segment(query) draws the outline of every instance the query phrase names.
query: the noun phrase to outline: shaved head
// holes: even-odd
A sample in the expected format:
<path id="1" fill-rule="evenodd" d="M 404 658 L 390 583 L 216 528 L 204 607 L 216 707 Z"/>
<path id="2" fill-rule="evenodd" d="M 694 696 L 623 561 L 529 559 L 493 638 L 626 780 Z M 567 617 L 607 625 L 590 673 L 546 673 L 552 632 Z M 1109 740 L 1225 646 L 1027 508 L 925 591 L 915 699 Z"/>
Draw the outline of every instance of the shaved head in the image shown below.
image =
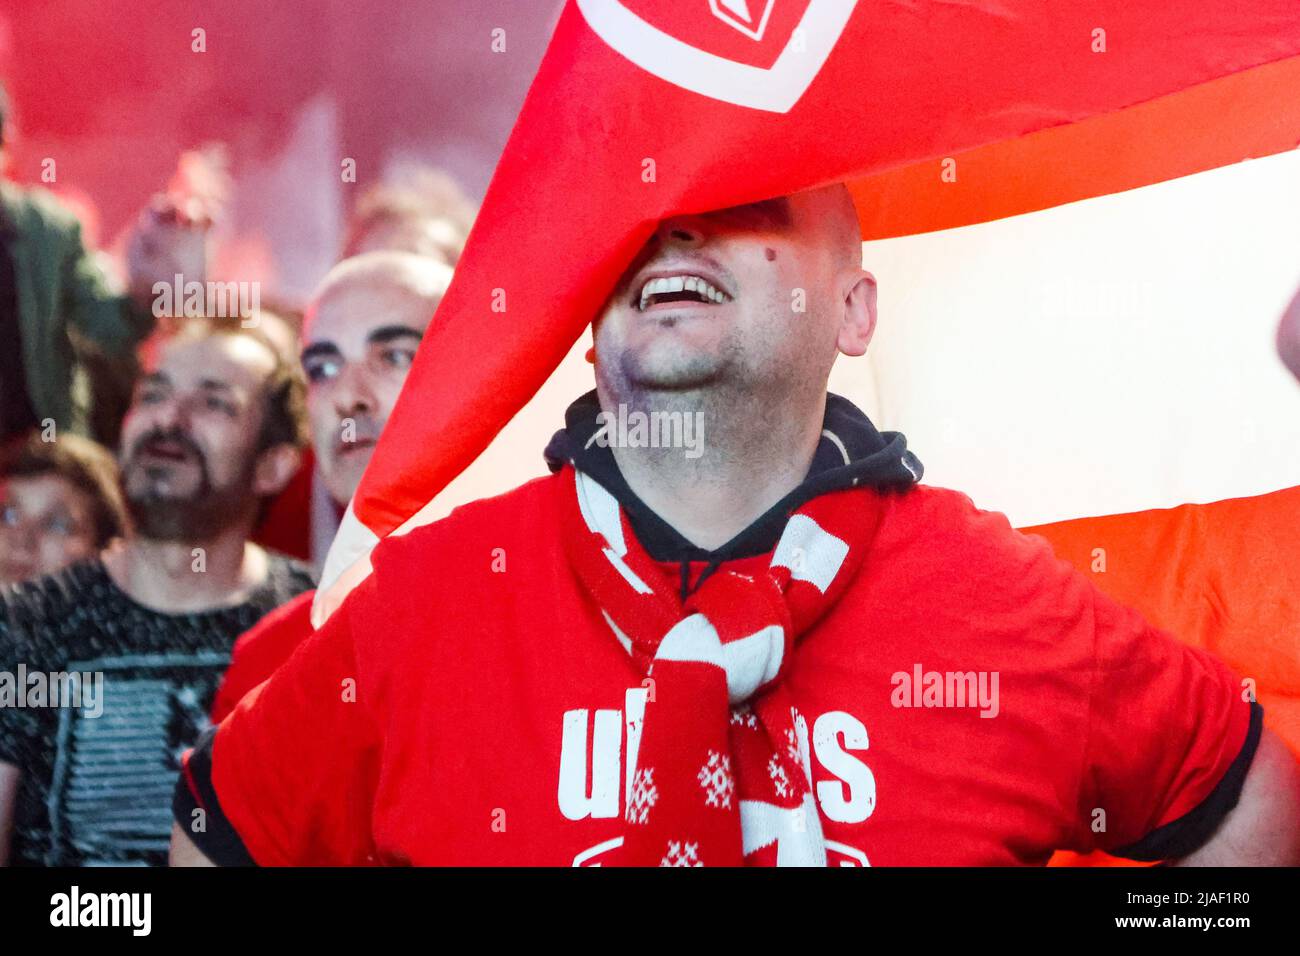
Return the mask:
<path id="1" fill-rule="evenodd" d="M 847 186 L 841 182 L 797 195 L 806 208 L 805 217 L 809 222 L 815 222 L 825 235 L 828 247 L 833 251 L 838 262 L 845 266 L 856 267 L 861 265 L 862 252 L 861 243 L 861 228 L 855 204 Z"/>
<path id="2" fill-rule="evenodd" d="M 308 383 L 307 404 L 318 471 L 335 503 L 343 506 L 355 492 L 372 451 L 395 404 L 423 336 L 451 280 L 452 270 L 443 261 L 406 252 L 380 251 L 357 255 L 338 264 L 324 280 L 307 311 L 301 360 Z"/>
<path id="3" fill-rule="evenodd" d="M 355 292 L 380 297 L 395 303 L 404 303 L 424 314 L 419 324 L 422 329 L 437 307 L 451 280 L 452 269 L 442 261 L 411 253 L 396 251 L 378 251 L 365 253 L 343 260 L 332 269 L 319 286 L 307 311 L 307 324 L 309 329 L 323 304 L 345 293 Z"/>

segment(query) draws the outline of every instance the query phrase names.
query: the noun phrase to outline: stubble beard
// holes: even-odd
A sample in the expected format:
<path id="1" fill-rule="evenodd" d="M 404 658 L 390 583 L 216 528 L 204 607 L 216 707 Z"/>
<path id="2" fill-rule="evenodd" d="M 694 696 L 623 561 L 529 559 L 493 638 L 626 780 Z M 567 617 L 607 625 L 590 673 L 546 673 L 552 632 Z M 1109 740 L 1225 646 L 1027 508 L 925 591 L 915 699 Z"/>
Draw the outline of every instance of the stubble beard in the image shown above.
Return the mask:
<path id="1" fill-rule="evenodd" d="M 666 467 L 676 474 L 697 482 L 712 483 L 726 475 L 731 465 L 745 457 L 773 404 L 780 401 L 782 370 L 755 363 L 755 355 L 763 353 L 762 343 L 750 350 L 738 334 L 723 339 L 710 350 L 670 352 L 666 349 L 626 350 L 612 361 L 597 362 L 596 377 L 602 409 L 614 415 L 622 404 L 630 411 L 690 415 L 704 438 L 700 456 L 688 458 L 680 448 L 651 447 L 618 449 L 615 456 L 624 462 L 634 456 L 650 467 Z"/>
<path id="2" fill-rule="evenodd" d="M 125 485 L 125 500 L 135 533 L 148 540 L 172 542 L 209 541 L 247 518 L 252 502 L 253 468 L 251 462 L 237 479 L 224 488 L 214 488 L 205 461 L 200 463 L 200 478 L 192 492 L 183 495 L 158 493 L 147 475 L 142 477 L 144 487 L 139 486 L 134 475 L 130 475 Z M 144 466 L 128 466 L 133 470 Z"/>

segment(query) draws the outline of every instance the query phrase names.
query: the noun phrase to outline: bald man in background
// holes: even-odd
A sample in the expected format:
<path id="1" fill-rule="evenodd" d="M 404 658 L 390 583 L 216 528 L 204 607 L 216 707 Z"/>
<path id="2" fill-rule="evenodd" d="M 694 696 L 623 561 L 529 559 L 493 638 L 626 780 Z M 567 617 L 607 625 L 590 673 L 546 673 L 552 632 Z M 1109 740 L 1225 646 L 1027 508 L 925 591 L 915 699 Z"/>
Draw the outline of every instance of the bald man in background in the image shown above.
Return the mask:
<path id="1" fill-rule="evenodd" d="M 402 387 L 419 344 L 451 280 L 452 269 L 437 259 L 406 252 L 376 251 L 343 260 L 322 281 L 306 311 L 300 362 L 307 381 L 307 412 L 315 461 L 311 498 L 313 560 L 322 561 L 344 510 L 355 492 Z M 311 632 L 310 611 L 314 590 L 270 613 L 235 644 L 231 665 L 213 703 L 212 721 L 221 721 L 248 691 L 266 679 Z"/>

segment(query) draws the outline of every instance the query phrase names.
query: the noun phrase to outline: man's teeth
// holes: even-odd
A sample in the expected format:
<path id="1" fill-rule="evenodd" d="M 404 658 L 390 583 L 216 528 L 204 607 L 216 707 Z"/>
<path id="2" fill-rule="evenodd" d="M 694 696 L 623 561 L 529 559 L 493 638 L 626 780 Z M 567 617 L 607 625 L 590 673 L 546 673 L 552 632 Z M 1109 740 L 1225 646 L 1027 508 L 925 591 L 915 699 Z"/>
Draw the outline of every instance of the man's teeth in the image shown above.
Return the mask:
<path id="1" fill-rule="evenodd" d="M 646 282 L 641 291 L 639 303 L 640 310 L 644 310 L 651 302 L 654 296 L 674 293 L 689 292 L 695 293 L 701 301 L 723 304 L 731 298 L 702 277 L 686 274 L 674 276 L 652 279 Z"/>

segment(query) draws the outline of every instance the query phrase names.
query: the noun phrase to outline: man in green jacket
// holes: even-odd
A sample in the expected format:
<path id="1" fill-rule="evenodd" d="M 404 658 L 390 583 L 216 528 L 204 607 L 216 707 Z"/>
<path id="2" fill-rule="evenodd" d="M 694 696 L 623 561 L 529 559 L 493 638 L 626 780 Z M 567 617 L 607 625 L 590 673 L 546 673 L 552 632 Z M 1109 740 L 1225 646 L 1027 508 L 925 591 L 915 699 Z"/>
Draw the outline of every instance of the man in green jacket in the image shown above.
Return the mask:
<path id="1" fill-rule="evenodd" d="M 205 235 L 201 224 L 148 210 L 130 243 L 128 267 L 131 277 L 127 295 L 115 293 L 83 242 L 79 221 L 43 190 L 23 188 L 0 178 L 0 441 L 36 426 L 89 434 L 89 386 L 84 375 L 78 374 L 78 349 L 92 349 L 110 358 L 132 355 L 133 347 L 153 329 L 152 290 L 155 280 L 170 283 L 178 272 L 188 279 L 203 280 Z M 0 175 L 8 164 L 7 99 L 0 88 Z"/>

